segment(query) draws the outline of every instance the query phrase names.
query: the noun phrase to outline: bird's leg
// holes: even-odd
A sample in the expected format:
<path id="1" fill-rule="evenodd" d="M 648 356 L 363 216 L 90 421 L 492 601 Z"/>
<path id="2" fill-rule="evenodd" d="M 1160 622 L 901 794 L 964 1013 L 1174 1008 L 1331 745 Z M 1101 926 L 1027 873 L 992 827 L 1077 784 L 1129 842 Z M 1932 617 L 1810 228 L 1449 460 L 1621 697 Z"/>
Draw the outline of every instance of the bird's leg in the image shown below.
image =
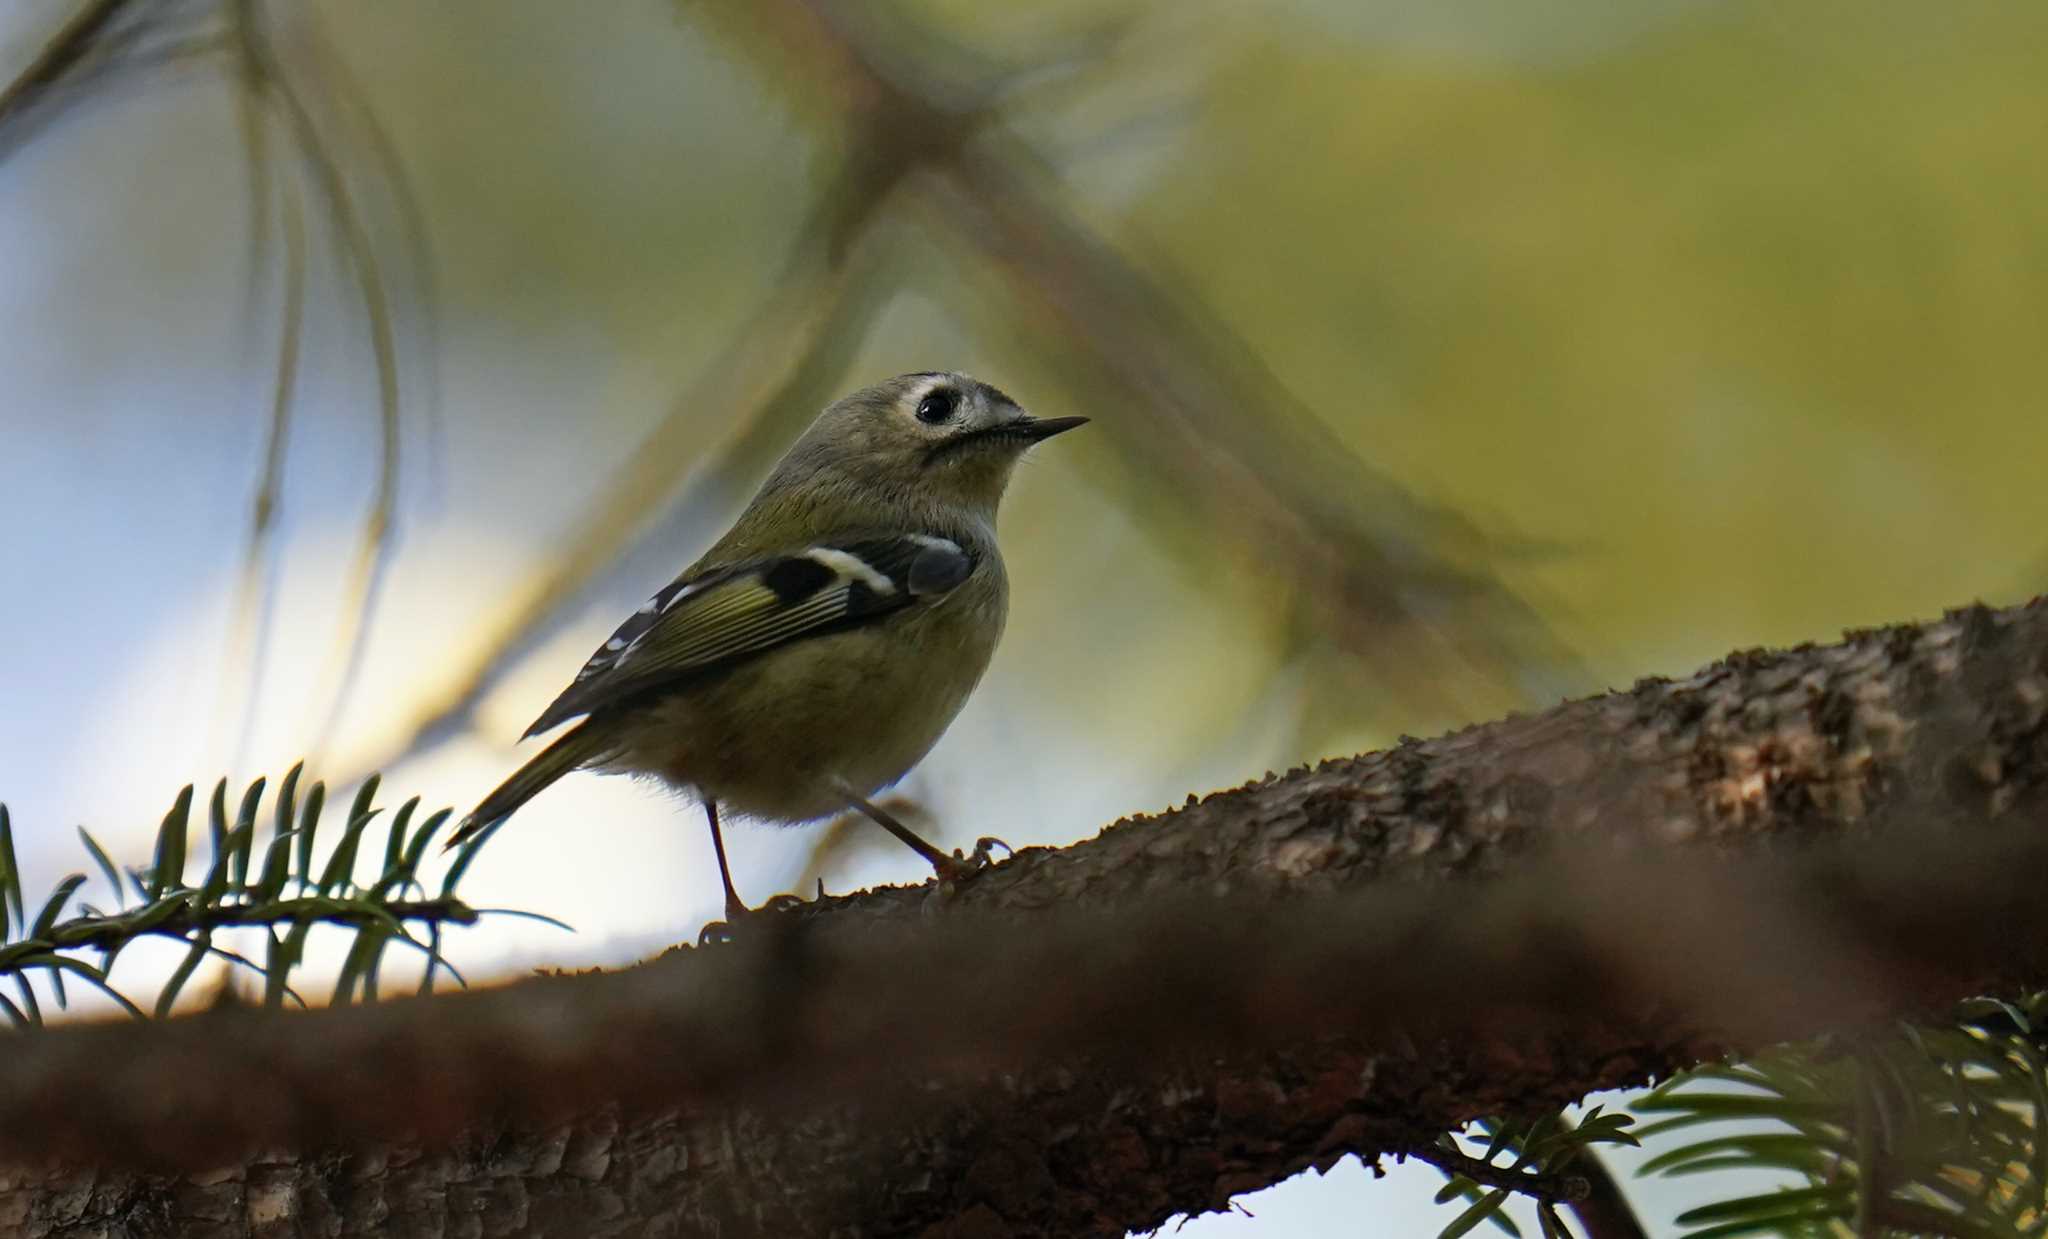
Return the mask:
<path id="1" fill-rule="evenodd" d="M 882 808 L 848 790 L 842 789 L 851 806 L 875 822 L 924 858 L 942 881 L 951 881 L 966 877 L 990 863 L 990 846 L 1004 846 L 999 840 L 985 839 L 978 841 L 973 856 L 964 860 L 956 856 L 948 856 Z"/>
<path id="2" fill-rule="evenodd" d="M 1014 855 L 1014 850 L 1004 841 L 991 835 L 978 838 L 969 862 L 973 868 L 980 868 L 993 863 L 993 849 L 1000 848 L 1008 856 Z"/>
<path id="3" fill-rule="evenodd" d="M 736 924 L 750 912 L 738 894 L 731 877 L 715 800 L 706 797 L 703 802 L 724 891 L 725 915 L 728 924 Z"/>
<path id="4" fill-rule="evenodd" d="M 796 896 L 784 894 L 771 897 L 758 909 L 749 909 L 738 895 L 731 877 L 715 801 L 707 797 L 703 802 L 719 868 L 725 902 L 725 920 L 708 923 L 700 930 L 699 945 L 732 939 L 742 921 L 764 912 L 780 911 L 802 906 L 802 900 Z"/>

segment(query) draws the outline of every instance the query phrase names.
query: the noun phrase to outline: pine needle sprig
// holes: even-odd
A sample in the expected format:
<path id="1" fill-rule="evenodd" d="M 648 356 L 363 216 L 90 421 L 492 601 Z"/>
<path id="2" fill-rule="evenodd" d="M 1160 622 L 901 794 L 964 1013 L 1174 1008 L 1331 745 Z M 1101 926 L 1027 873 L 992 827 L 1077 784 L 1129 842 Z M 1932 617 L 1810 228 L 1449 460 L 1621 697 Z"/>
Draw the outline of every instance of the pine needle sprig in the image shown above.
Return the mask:
<path id="1" fill-rule="evenodd" d="M 1558 1208 L 1586 1198 L 1591 1188 L 1585 1175 L 1574 1170 L 1600 1144 L 1636 1145 L 1637 1141 L 1627 1129 L 1635 1120 L 1626 1114 L 1605 1114 L 1597 1104 L 1575 1123 L 1560 1109 L 1522 1120 L 1490 1119 L 1473 1124 L 1473 1131 L 1487 1142 L 1477 1157 L 1461 1149 L 1456 1135 L 1447 1132 L 1431 1145 L 1407 1150 L 1407 1155 L 1435 1166 L 1448 1180 L 1435 1199 L 1440 1205 L 1461 1198 L 1468 1204 L 1442 1231 L 1438 1239 L 1457 1239 L 1485 1222 L 1518 1239 L 1522 1231 L 1503 1210 L 1516 1195 L 1533 1201 L 1544 1239 L 1571 1239 Z"/>
<path id="2" fill-rule="evenodd" d="M 314 930 L 323 927 L 354 935 L 331 994 L 334 1002 L 375 1001 L 384 956 L 392 945 L 420 952 L 427 960 L 421 990 L 430 991 L 438 972 L 463 980 L 439 949 L 446 927 L 469 925 L 500 910 L 478 911 L 457 896 L 455 887 L 491 834 L 486 831 L 459 848 L 439 894 L 429 894 L 418 873 L 431 842 L 452 816 L 447 808 L 419 818 L 419 797 L 408 800 L 387 821 L 374 879 L 357 881 L 366 835 L 383 811 L 374 805 L 380 780 L 372 775 L 357 792 L 324 854 L 315 847 L 327 799 L 325 785 L 315 782 L 300 800 L 301 762 L 283 777 L 264 815 L 265 778 L 246 787 L 230 812 L 227 780 L 216 783 L 204 812 L 209 856 L 203 872 L 190 872 L 196 788 L 185 786 L 159 825 L 149 866 L 122 870 L 89 831 L 78 831 L 86 852 L 113 894 L 113 911 L 72 902 L 88 877 L 81 871 L 61 878 L 31 916 L 24 895 L 8 810 L 0 804 L 0 982 L 13 986 L 13 999 L 0 992 L 0 1017 L 16 1026 L 38 1026 L 45 1017 L 31 978 L 39 974 L 60 1007 L 67 1005 L 66 978 L 81 980 L 139 1019 L 146 1013 L 108 981 L 116 961 L 129 945 L 148 936 L 182 942 L 188 949 L 151 1004 L 157 1017 L 168 1015 L 201 964 L 212 957 L 262 977 L 264 1005 L 306 1004 L 290 982 Z M 261 929 L 265 946 L 261 962 L 216 943 L 216 935 Z"/>
<path id="3" fill-rule="evenodd" d="M 2048 996 L 2035 995 L 2018 1002 L 1980 998 L 1964 1005 L 1951 1026 L 1899 1026 L 1880 1032 L 1785 1047 L 1741 1064 L 1699 1068 L 1645 1095 L 1630 1107 L 1652 1121 L 1637 1132 L 1649 1144 L 1682 1133 L 1686 1140 L 1644 1162 L 1645 1175 L 1692 1175 L 1739 1169 L 1778 1171 L 1792 1178 L 1790 1187 L 1702 1205 L 1679 1216 L 1688 1239 L 1754 1234 L 1935 1235 L 1975 1238 L 2048 1235 L 2048 1148 L 2037 1138 L 2048 1103 Z"/>

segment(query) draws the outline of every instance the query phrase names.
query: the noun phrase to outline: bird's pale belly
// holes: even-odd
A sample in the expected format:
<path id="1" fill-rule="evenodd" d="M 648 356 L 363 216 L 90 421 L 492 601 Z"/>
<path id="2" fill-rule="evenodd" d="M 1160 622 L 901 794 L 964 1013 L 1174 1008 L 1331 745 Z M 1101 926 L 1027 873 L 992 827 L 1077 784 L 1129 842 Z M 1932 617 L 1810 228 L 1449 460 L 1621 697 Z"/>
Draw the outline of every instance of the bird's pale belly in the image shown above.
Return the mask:
<path id="1" fill-rule="evenodd" d="M 988 601 L 964 593 L 927 612 L 904 617 L 902 628 L 890 633 L 887 624 L 812 638 L 649 706 L 649 725 L 627 729 L 631 743 L 601 768 L 658 777 L 716 800 L 722 809 L 766 820 L 796 823 L 838 813 L 847 807 L 845 788 L 865 796 L 898 780 L 930 750 L 961 708 L 989 661 L 1001 626 L 969 622 L 968 603 Z M 918 650 L 920 657 L 904 658 L 905 648 Z"/>

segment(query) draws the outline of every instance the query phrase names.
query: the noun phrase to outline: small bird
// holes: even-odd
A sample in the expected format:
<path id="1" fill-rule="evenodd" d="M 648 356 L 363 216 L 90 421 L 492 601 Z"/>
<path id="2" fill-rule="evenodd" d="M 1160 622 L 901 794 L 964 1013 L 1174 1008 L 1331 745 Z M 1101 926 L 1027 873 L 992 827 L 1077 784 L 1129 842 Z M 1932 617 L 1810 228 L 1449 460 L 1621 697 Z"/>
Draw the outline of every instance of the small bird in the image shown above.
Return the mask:
<path id="1" fill-rule="evenodd" d="M 997 507 L 1016 463 L 1030 445 L 1086 423 L 1083 417 L 1034 418 L 996 388 L 955 372 L 906 374 L 854 393 L 829 406 L 785 455 L 727 534 L 620 626 L 521 738 L 582 718 L 486 797 L 458 828 L 451 846 L 502 820 L 560 777 L 576 769 L 648 775 L 701 798 L 717 856 L 729 923 L 748 913 L 732 882 L 720 826 L 719 809 L 793 825 L 856 809 L 918 852 L 942 878 L 962 876 L 986 857 L 983 847 L 967 862 L 941 852 L 868 799 L 903 776 L 937 741 L 983 676 L 1005 624 L 1008 584 L 994 534 Z"/>

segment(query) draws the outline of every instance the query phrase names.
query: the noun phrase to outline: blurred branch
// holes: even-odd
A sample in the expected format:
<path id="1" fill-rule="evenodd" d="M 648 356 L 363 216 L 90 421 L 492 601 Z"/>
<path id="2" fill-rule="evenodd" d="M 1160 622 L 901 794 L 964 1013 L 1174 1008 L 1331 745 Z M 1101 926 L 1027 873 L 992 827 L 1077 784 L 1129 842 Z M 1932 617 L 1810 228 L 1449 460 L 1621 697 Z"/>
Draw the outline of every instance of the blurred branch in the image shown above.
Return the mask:
<path id="1" fill-rule="evenodd" d="M 263 566 L 281 502 L 285 447 L 303 329 L 305 253 L 299 191 L 291 175 L 276 176 L 270 145 L 270 126 L 281 125 L 353 280 L 371 342 L 377 389 L 376 477 L 345 588 L 348 600 L 336 638 L 314 749 L 324 747 L 342 715 L 360 667 L 381 584 L 394 550 L 401 453 L 401 384 L 395 301 L 370 209 L 377 190 L 394 202 L 430 319 L 433 312 L 429 246 L 411 184 L 388 136 L 359 90 L 327 53 L 310 13 L 290 9 L 284 22 L 274 21 L 264 0 L 100 0 L 80 6 L 29 67 L 0 93 L 0 142 L 19 142 L 36 105 L 67 90 L 74 95 L 104 74 L 127 73 L 171 63 L 205 63 L 213 56 L 228 67 L 250 170 L 253 276 L 260 279 L 269 257 L 272 197 L 280 196 L 286 243 L 286 284 L 267 444 L 244 553 L 229 661 L 249 670 L 251 703 L 260 685 L 271 589 Z M 297 58 L 280 54 L 278 34 L 287 21 L 297 36 Z"/>
<path id="2" fill-rule="evenodd" d="M 1541 1108 L 1787 1038 L 1945 1012 L 1965 996 L 2048 982 L 2048 922 L 2039 916 L 2038 878 L 2048 853 L 2048 600 L 1779 653 L 1743 652 L 1698 673 L 1262 781 L 1058 850 L 1030 849 L 955 891 L 893 887 L 772 916 L 730 947 L 678 951 L 629 973 L 534 979 L 487 993 L 289 1016 L 217 1013 L 156 1028 L 73 1026 L 21 1041 L 0 1066 L 0 1217 L 68 1220 L 84 1183 L 105 1208 L 221 1218 L 224 1234 L 352 1233 L 394 1217 L 585 1233 L 1121 1235 L 1342 1157 L 1410 1149 L 1471 1118 Z M 228 1165 L 260 1147 L 261 1161 L 186 1181 L 163 1172 Z"/>
<path id="3" fill-rule="evenodd" d="M 823 892 L 825 878 L 844 864 L 847 858 L 861 851 L 882 852 L 888 850 L 882 845 L 893 841 L 884 836 L 878 840 L 871 820 L 858 813 L 845 813 L 817 825 L 806 832 L 811 836 L 805 851 L 803 867 L 790 889 L 797 892 Z M 876 801 L 879 807 L 923 837 L 936 840 L 945 837 L 944 827 L 924 801 L 899 785 Z"/>
<path id="4" fill-rule="evenodd" d="M 1584 1197 L 1571 1202 L 1570 1210 L 1588 1239 L 1644 1239 L 1649 1233 L 1640 1220 L 1623 1189 L 1610 1170 L 1605 1159 L 1589 1149 L 1574 1165 L 1572 1172 L 1586 1180 L 1588 1191 Z"/>
<path id="5" fill-rule="evenodd" d="M 81 4 L 25 69 L 0 91 L 0 133 L 11 133 L 19 118 L 51 91 L 91 54 L 96 39 L 133 0 L 89 0 Z"/>
<path id="6" fill-rule="evenodd" d="M 766 469 L 800 422 L 813 413 L 865 338 L 875 307 L 893 288 L 870 234 L 909 164 L 883 157 L 851 159 L 820 196 L 771 291 L 616 473 L 600 486 L 551 559 L 478 630 L 489 634 L 471 647 L 467 663 L 405 723 L 395 744 L 368 757 L 365 768 L 384 768 L 470 728 L 477 705 L 518 661 L 561 627 L 602 584 L 622 576 L 635 545 L 694 536 L 709 507 Z M 728 429 L 723 443 L 705 460 L 699 448 L 706 410 L 721 410 Z M 681 566 L 670 552 L 643 585 L 648 589 Z M 808 48 L 800 54 L 810 57 L 830 49 Z M 795 38 L 802 30 L 791 26 L 780 33 Z"/>
<path id="7" fill-rule="evenodd" d="M 276 177 L 268 119 L 262 104 L 264 69 L 247 34 L 237 40 L 237 114 L 245 147 L 251 225 L 249 307 L 251 319 L 263 300 L 259 289 L 269 273 L 274 198 L 283 237 L 284 284 L 281 303 L 282 313 L 263 462 L 232 610 L 232 627 L 227 647 L 230 667 L 245 667 L 245 692 L 239 704 L 241 722 L 232 751 L 234 766 L 242 765 L 256 718 L 256 704 L 267 669 L 275 580 L 270 558 L 282 496 L 285 460 L 298 373 L 305 304 L 306 242 L 300 191 L 292 177 Z M 253 18 L 246 5 L 238 10 L 238 29 L 246 32 Z M 221 710 L 232 708 L 232 694 L 222 694 Z"/>
<path id="8" fill-rule="evenodd" d="M 1054 174 L 1001 130 L 997 108 L 1007 94 L 996 67 L 880 10 L 848 11 L 803 0 L 778 0 L 741 9 L 695 6 L 688 10 L 830 103 L 821 114 L 849 127 L 850 149 L 818 200 L 773 291 L 578 518 L 549 562 L 506 602 L 449 684 L 416 710 L 391 748 L 368 755 L 364 766 L 379 769 L 467 729 L 481 700 L 519 660 L 565 624 L 602 584 L 626 576 L 625 555 L 660 538 L 665 555 L 640 584 L 647 588 L 678 566 L 669 546 L 715 515 L 706 502 L 762 471 L 799 421 L 820 406 L 869 325 L 864 312 L 894 286 L 869 237 L 907 184 L 940 207 L 949 232 L 1001 274 L 1063 366 L 1085 368 L 1097 388 L 1125 396 L 1111 427 L 1135 473 L 1173 501 L 1150 505 L 1163 512 L 1201 511 L 1203 529 L 1220 530 L 1261 573 L 1290 576 L 1313 627 L 1419 698 L 1439 699 L 1438 677 L 1403 654 L 1404 643 L 1446 644 L 1516 692 L 1575 676 L 1533 612 L 1490 576 L 1459 568 L 1431 545 L 1449 539 L 1472 551 L 1484 540 L 1450 514 L 1425 508 L 1351 454 L 1263 368 L 1243 343 L 1135 267 L 1062 208 Z M 730 410 L 732 431 L 707 464 L 696 453 L 706 409 Z M 1089 42 L 1100 47 L 1122 29 L 1113 23 Z M 1212 565 L 1205 540 L 1187 557 Z"/>
<path id="9" fill-rule="evenodd" d="M 195 67 L 217 58 L 227 45 L 218 19 L 222 0 L 90 0 L 72 5 L 70 15 L 22 72 L 0 89 L 0 158 L 21 146 L 34 131 L 35 126 L 61 113 L 64 107 L 78 100 L 108 93 L 113 85 L 132 85 L 163 69 Z"/>
<path id="10" fill-rule="evenodd" d="M 481 617 L 475 627 L 483 634 L 449 684 L 414 711 L 391 750 L 370 755 L 366 768 L 383 768 L 469 728 L 477 705 L 514 665 L 572 617 L 595 590 L 625 574 L 634 546 L 659 542 L 663 560 L 638 587 L 648 593 L 682 566 L 673 550 L 756 476 L 766 470 L 801 421 L 813 414 L 866 336 L 876 304 L 890 289 L 883 262 L 862 243 L 871 217 L 866 210 L 850 217 L 840 196 L 832 207 L 814 214 L 771 292 L 728 341 L 715 360 L 602 486 L 545 563 L 508 597 L 496 617 Z M 707 410 L 717 410 L 726 436 L 708 455 L 699 450 Z"/>
<path id="11" fill-rule="evenodd" d="M 346 589 L 345 620 L 336 636 L 335 653 L 328 676 L 327 706 L 312 743 L 315 755 L 326 747 L 345 708 L 359 670 L 379 590 L 393 550 L 400 461 L 400 395 L 397 350 L 385 274 L 364 212 L 337 151 L 344 140 L 325 131 L 309 101 L 307 85 L 288 73 L 276 50 L 262 0 L 234 0 L 233 26 L 240 54 L 242 88 L 252 93 L 265 113 L 274 112 L 286 127 L 323 204 L 355 282 L 370 337 L 377 382 L 378 452 L 373 494 L 360 531 Z M 409 198 L 401 166 L 379 163 L 382 174 L 396 177 L 392 192 L 401 202 Z"/>
<path id="12" fill-rule="evenodd" d="M 1303 627 L 1325 635 L 1417 703 L 1442 704 L 1444 657 L 1482 676 L 1511 700 L 1546 699 L 1586 678 L 1532 609 L 1487 570 L 1471 564 L 1492 552 L 1486 537 L 1455 514 L 1423 503 L 1349 450 L 1221 320 L 1171 281 L 1148 273 L 1078 217 L 1054 169 L 1004 127 L 989 100 L 1003 98 L 1001 84 L 961 84 L 961 64 L 974 61 L 887 5 L 848 6 L 821 0 L 773 0 L 743 10 L 757 27 L 741 46 L 805 70 L 775 77 L 804 91 L 831 91 L 854 142 L 847 165 L 931 173 L 916 183 L 947 235 L 998 281 L 1033 329 L 1006 320 L 1003 334 L 1032 342 L 1051 365 L 1084 380 L 1076 386 L 1108 395 L 1119 416 L 1100 419 L 1131 472 L 1156 494 L 1154 525 L 1199 513 L 1189 534 L 1168 541 L 1203 571 L 1213 571 L 1217 534 L 1259 575 L 1290 580 Z"/>
<path id="13" fill-rule="evenodd" d="M 1137 473 L 1176 501 L 1155 506 L 1178 513 L 1193 503 L 1265 573 L 1278 568 L 1298 581 L 1300 601 L 1349 653 L 1423 697 L 1437 692 L 1427 671 L 1389 648 L 1389 626 L 1510 665 L 1516 690 L 1539 678 L 1519 641 L 1537 640 L 1549 679 L 1571 679 L 1567 658 L 1548 642 L 1532 612 L 1490 578 L 1455 568 L 1422 542 L 1448 535 L 1472 547 L 1480 540 L 1449 514 L 1425 509 L 1351 455 L 1216 323 L 1203 323 L 1058 206 L 1051 173 L 999 131 L 992 103 L 1002 86 L 963 80 L 962 67 L 988 69 L 904 22 L 890 27 L 887 73 L 871 61 L 853 26 L 805 0 L 782 0 L 745 9 L 690 9 L 834 101 L 827 114 L 850 125 L 854 143 L 799 235 L 775 289 L 590 503 L 547 564 L 488 621 L 466 664 L 407 721 L 391 748 L 367 755 L 366 768 L 381 768 L 468 729 L 483 696 L 607 582 L 621 579 L 633 547 L 663 543 L 661 564 L 647 564 L 646 586 L 678 566 L 669 548 L 769 463 L 795 426 L 830 396 L 829 385 L 865 336 L 868 310 L 894 286 L 870 236 L 902 185 L 919 183 L 921 200 L 940 202 L 950 233 L 984 252 L 1065 359 L 1129 398 L 1112 428 Z M 731 410 L 727 442 L 705 462 L 696 451 L 706 409 Z M 925 169 L 944 170 L 941 182 L 917 182 Z"/>

